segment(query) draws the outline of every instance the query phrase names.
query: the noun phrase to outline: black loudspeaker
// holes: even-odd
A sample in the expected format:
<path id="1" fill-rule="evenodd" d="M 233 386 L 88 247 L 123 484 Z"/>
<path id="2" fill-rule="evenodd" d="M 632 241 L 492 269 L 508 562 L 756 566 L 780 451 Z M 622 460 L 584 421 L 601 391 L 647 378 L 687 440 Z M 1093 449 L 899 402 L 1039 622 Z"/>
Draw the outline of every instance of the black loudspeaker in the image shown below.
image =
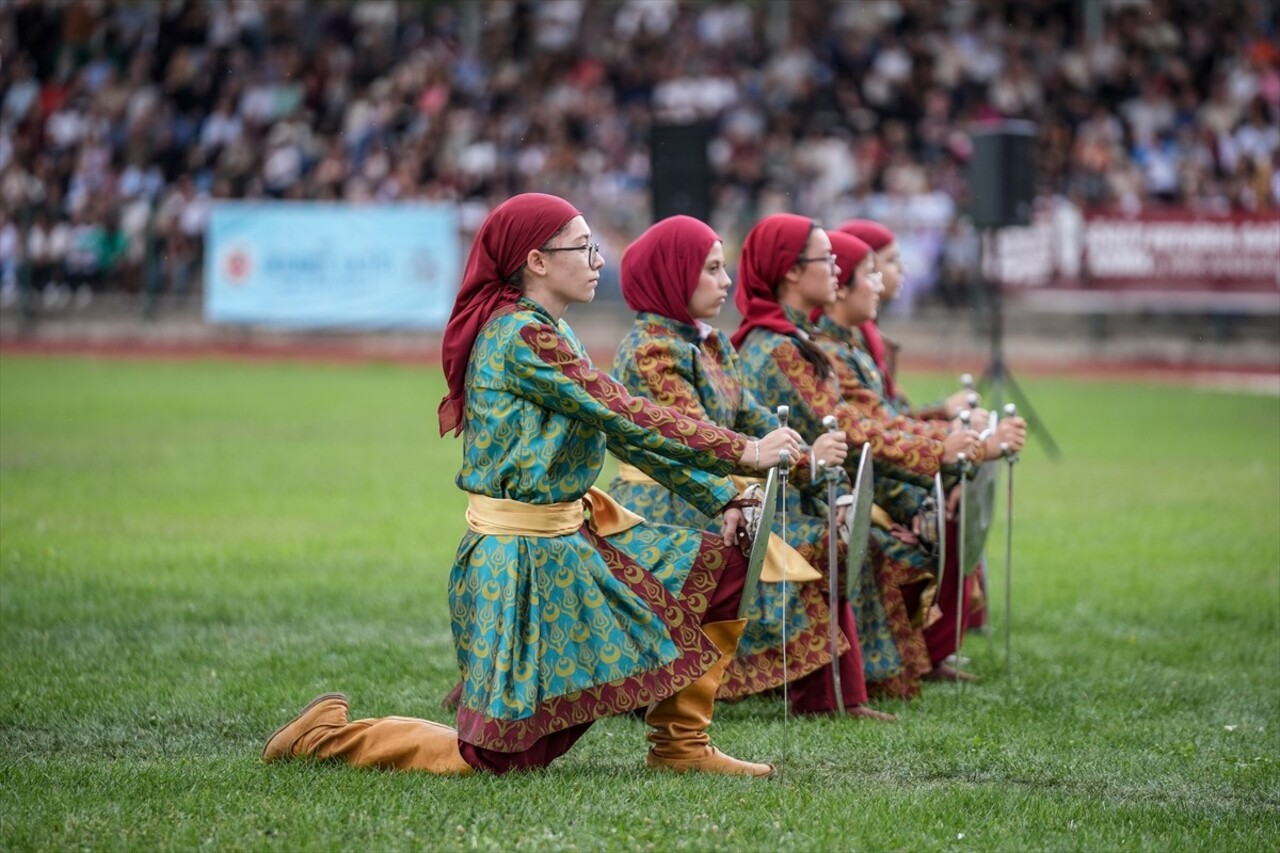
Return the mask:
<path id="1" fill-rule="evenodd" d="M 705 222 L 709 220 L 711 211 L 710 171 L 707 152 L 711 132 L 709 124 L 700 122 L 683 124 L 656 124 L 651 127 L 650 148 L 650 183 L 654 221 L 678 214 L 689 215 Z"/>
<path id="2" fill-rule="evenodd" d="M 972 151 L 968 172 L 971 218 L 978 229 L 1030 224 L 1035 188 L 1033 153 L 1035 125 L 1027 121 L 1005 121 L 991 125 L 983 125 L 971 131 Z"/>

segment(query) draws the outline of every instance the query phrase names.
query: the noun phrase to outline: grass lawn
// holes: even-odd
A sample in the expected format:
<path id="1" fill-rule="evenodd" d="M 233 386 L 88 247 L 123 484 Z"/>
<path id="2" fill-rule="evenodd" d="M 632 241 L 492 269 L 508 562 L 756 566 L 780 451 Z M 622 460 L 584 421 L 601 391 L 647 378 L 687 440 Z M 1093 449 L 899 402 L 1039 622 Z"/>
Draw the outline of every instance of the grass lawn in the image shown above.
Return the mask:
<path id="1" fill-rule="evenodd" d="M 603 721 L 548 771 L 503 778 L 440 779 L 301 762 L 264 767 L 257 760 L 264 738 L 318 692 L 346 691 L 356 716 L 403 714 L 442 718 L 436 702 L 456 677 L 444 584 L 462 526 L 463 497 L 453 484 L 461 442 L 436 438 L 437 371 L 394 367 L 114 362 L 4 358 L 0 370 L 0 849 L 347 849 L 1150 850 L 1275 851 L 1280 845 L 1280 400 L 1139 384 L 1027 383 L 1066 458 L 1052 464 L 1033 440 L 1017 470 L 1013 678 L 1003 675 L 1002 546 L 992 553 L 997 641 L 971 636 L 964 647 L 983 682 L 964 691 L 934 686 L 915 704 L 881 706 L 902 715 L 900 724 L 783 720 L 777 701 L 755 700 L 719 707 L 712 737 L 726 752 L 784 764 L 783 778 L 762 782 L 658 775 L 643 769 L 644 726 L 631 718 Z M 937 376 L 908 378 L 920 396 L 944 387 Z"/>

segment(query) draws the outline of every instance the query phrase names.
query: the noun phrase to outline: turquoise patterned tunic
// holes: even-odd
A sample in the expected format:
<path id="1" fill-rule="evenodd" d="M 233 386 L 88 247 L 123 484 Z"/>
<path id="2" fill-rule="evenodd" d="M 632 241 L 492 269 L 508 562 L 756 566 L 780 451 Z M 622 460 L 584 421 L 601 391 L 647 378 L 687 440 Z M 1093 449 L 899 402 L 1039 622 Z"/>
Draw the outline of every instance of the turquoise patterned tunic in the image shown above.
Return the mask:
<path id="1" fill-rule="evenodd" d="M 745 367 L 744 378 L 757 400 L 769 406 L 784 404 L 791 406 L 792 424 L 803 433 L 816 427 L 825 415 L 835 415 L 856 449 L 864 442 L 871 442 L 876 467 L 877 501 L 881 490 L 889 486 L 900 490 L 905 482 L 922 486 L 930 483 L 933 473 L 941 469 L 942 446 L 936 438 L 898 429 L 897 425 L 869 417 L 865 409 L 847 399 L 838 364 L 833 378 L 820 379 L 789 336 L 758 328 L 750 332 L 739 353 Z M 879 572 L 874 556 L 863 564 L 851 603 L 857 623 L 866 679 L 869 685 L 894 679 L 903 671 L 903 656 L 897 635 L 902 633 L 904 616 L 885 604 L 901 598 L 896 588 Z M 786 307 L 788 318 L 810 339 L 818 338 L 818 330 L 802 313 Z M 871 536 L 879 542 L 881 530 L 873 526 Z M 857 452 L 850 453 L 850 461 L 856 466 Z"/>
<path id="2" fill-rule="evenodd" d="M 691 683 L 717 661 L 720 653 L 698 627 L 727 555 L 722 542 L 697 530 L 645 523 L 607 538 L 585 525 L 578 532 L 556 538 L 479 534 L 469 529 L 462 537 L 450 579 L 451 622 L 463 685 L 457 723 L 462 741 L 506 753 L 524 750 L 549 732 L 652 704 Z M 722 476 L 732 471 L 748 445 L 745 436 L 685 417 L 633 395 L 606 374 L 594 368 L 570 327 L 523 298 L 512 311 L 489 320 L 476 341 L 468 366 L 463 461 L 456 482 L 465 492 L 535 504 L 579 501 L 600 474 L 606 448 L 679 493 L 702 513 L 713 514 L 737 494 Z"/>
<path id="3" fill-rule="evenodd" d="M 640 313 L 618 349 L 612 371 L 630 391 L 687 414 L 756 437 L 778 428 L 777 415 L 757 403 L 744 387 L 738 358 L 726 334 L 707 326 L 691 326 L 654 313 Z M 830 615 L 820 582 L 786 584 L 786 597 L 781 583 L 760 583 L 748 615 L 749 622 L 720 691 L 721 698 L 737 698 L 773 688 L 807 674 L 831 661 L 828 632 Z M 826 504 L 798 487 L 787 490 L 786 530 L 782 531 L 782 513 L 775 516 L 775 531 L 822 572 L 827 565 Z M 711 519 L 677 494 L 655 483 L 634 482 L 618 477 L 608 489 L 619 502 L 653 522 L 700 528 L 714 527 Z M 785 675 L 782 660 L 784 613 L 786 617 L 787 659 Z M 822 486 L 807 483 L 810 492 Z M 808 473 L 802 464 L 797 472 Z"/>

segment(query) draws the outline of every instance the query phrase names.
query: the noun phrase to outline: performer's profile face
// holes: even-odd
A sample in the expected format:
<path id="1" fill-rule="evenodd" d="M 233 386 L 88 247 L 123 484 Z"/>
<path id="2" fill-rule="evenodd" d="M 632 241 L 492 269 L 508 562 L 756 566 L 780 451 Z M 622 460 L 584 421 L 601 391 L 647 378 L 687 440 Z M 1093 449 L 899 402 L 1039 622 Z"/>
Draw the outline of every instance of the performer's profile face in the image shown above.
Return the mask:
<path id="1" fill-rule="evenodd" d="M 593 242 L 591 230 L 580 214 L 574 217 L 562 231 L 552 239 L 543 252 L 545 275 L 545 286 L 567 304 L 591 302 L 594 298 L 599 278 L 599 271 L 605 264 L 597 243 Z"/>
<path id="2" fill-rule="evenodd" d="M 810 233 L 804 254 L 798 262 L 796 269 L 798 274 L 795 280 L 795 290 L 808 308 L 823 306 L 831 303 L 835 300 L 841 271 L 835 260 L 830 239 L 825 230 L 815 227 Z"/>
<path id="3" fill-rule="evenodd" d="M 905 272 L 905 267 L 902 262 L 899 244 L 894 239 L 877 253 L 877 268 L 883 275 L 883 300 L 891 300 L 897 296 L 900 291 Z"/>
<path id="4" fill-rule="evenodd" d="M 848 290 L 848 305 L 853 325 L 877 318 L 879 303 L 883 289 L 880 273 L 876 271 L 875 254 L 870 252 L 858 264 Z"/>
<path id="5" fill-rule="evenodd" d="M 712 246 L 700 270 L 697 283 L 689 299 L 688 305 L 689 313 L 694 319 L 707 320 L 718 316 L 730 290 L 732 283 L 725 266 L 723 244 L 717 240 Z"/>

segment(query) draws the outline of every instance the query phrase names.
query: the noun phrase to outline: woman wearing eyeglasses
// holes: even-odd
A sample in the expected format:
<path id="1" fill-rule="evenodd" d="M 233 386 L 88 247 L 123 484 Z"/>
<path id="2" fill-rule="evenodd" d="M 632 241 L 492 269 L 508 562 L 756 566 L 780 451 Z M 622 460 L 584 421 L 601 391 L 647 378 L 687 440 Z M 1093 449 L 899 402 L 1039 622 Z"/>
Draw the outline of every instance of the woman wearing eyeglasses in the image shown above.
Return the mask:
<path id="1" fill-rule="evenodd" d="M 943 400 L 918 407 L 912 406 L 894 375 L 899 345 L 883 335 L 878 325 L 878 316 L 873 314 L 871 318 L 858 323 L 860 343 L 858 347 L 872 358 L 883 389 L 882 399 L 895 413 L 908 414 L 920 420 L 950 421 L 969 406 L 968 399 L 969 392 L 965 390 L 955 392 Z M 866 243 L 875 254 L 875 264 L 882 277 L 881 304 L 892 302 L 900 292 L 905 274 L 900 245 L 892 231 L 880 223 L 864 219 L 843 221 L 835 230 L 852 236 Z"/>
<path id="2" fill-rule="evenodd" d="M 751 434 L 775 430 L 778 418 L 746 392 L 738 359 L 726 335 L 705 323 L 719 314 L 731 287 L 720 237 L 702 221 L 686 216 L 675 216 L 656 223 L 628 247 L 621 261 L 621 292 L 638 317 L 617 351 L 613 372 L 630 391 L 693 417 Z M 736 699 L 790 684 L 791 710 L 798 714 L 827 714 L 839 709 L 830 672 L 830 612 L 821 571 L 827 566 L 826 510 L 820 495 L 826 485 L 812 480 L 807 458 L 796 465 L 795 488 L 788 496 L 785 531 L 781 529 L 782 515 L 775 517 L 776 537 L 735 659 L 717 695 L 722 699 Z M 711 520 L 695 506 L 633 466 L 623 464 L 609 491 L 623 504 L 654 522 L 708 528 Z M 896 718 L 869 708 L 852 614 L 844 603 L 839 610 L 842 703 L 849 715 L 885 721 Z M 812 447 L 813 456 L 831 465 L 842 465 L 848 451 L 844 434 L 819 433 Z"/>
<path id="3" fill-rule="evenodd" d="M 652 768 L 750 776 L 770 775 L 773 767 L 732 758 L 711 747 L 706 733 L 721 675 L 731 660 L 745 621 L 736 618 L 747 564 L 734 539 L 742 520 L 735 489 L 719 475 L 774 466 L 783 451 L 799 456 L 799 434 L 783 428 L 755 440 L 631 395 L 609 375 L 593 367 L 563 316 L 568 306 L 591 301 L 603 263 L 582 214 L 559 197 L 525 193 L 495 207 L 476 237 L 443 342 L 443 364 L 450 391 L 439 409 L 441 432 L 463 433 L 463 463 L 455 481 L 468 496 L 467 523 L 449 582 L 453 635 L 462 681 L 457 730 L 422 720 L 396 717 L 350 722 L 345 697 L 326 693 L 273 735 L 262 755 L 268 761 L 302 755 L 343 760 L 352 764 L 459 774 L 477 770 L 498 773 L 544 766 L 569 749 L 596 719 L 646 708 L 651 746 L 646 762 Z M 667 485 L 708 515 L 723 515 L 723 534 L 648 524 L 591 486 L 601 471 L 605 448 Z"/>
<path id="4" fill-rule="evenodd" d="M 920 674 L 930 680 L 962 680 L 971 677 L 945 663 L 956 650 L 957 620 L 961 620 L 961 636 L 971 625 L 972 607 L 977 589 L 977 575 L 967 578 L 960 613 L 956 613 L 956 584 L 960 578 L 958 549 L 950 549 L 942 587 L 936 590 L 927 582 L 937 575 L 936 555 L 920 541 L 921 513 L 928 491 L 904 484 L 885 494 L 877 488 L 877 505 L 887 510 L 872 533 L 877 545 L 872 555 L 883 571 L 898 579 L 917 626 L 923 622 L 923 640 L 928 652 L 928 667 Z M 890 380 L 872 354 L 869 335 L 874 335 L 881 295 L 890 288 L 868 274 L 845 279 L 835 301 L 813 315 L 818 331 L 814 340 L 828 352 L 840 376 L 843 395 L 869 417 L 923 434 L 943 435 L 957 426 L 946 419 L 947 410 L 969 405 L 955 396 L 919 415 L 912 415 L 890 392 Z M 844 224 L 830 236 L 843 263 L 857 264 L 860 270 L 884 266 L 883 278 L 896 290 L 902 278 L 896 243 L 888 229 L 864 219 Z M 982 458 L 996 459 L 1002 443 L 1017 453 L 1025 443 L 1026 425 L 1020 417 L 1003 419 L 981 449 Z M 954 517 L 946 522 L 948 541 L 958 541 Z M 881 247 L 887 262 L 881 265 L 881 253 L 872 251 L 873 243 Z M 852 232 L 869 237 L 866 242 Z M 929 601 L 937 603 L 930 612 Z"/>
<path id="5" fill-rule="evenodd" d="M 958 552 L 952 548 L 941 591 L 934 582 L 938 573 L 935 554 L 918 537 L 928 489 L 886 478 L 876 478 L 876 506 L 881 510 L 874 515 L 869 566 L 880 580 L 887 617 L 904 660 L 901 676 L 883 682 L 870 677 L 872 694 L 909 696 L 919 691 L 918 679 L 955 680 L 969 677 L 944 662 L 955 649 L 955 580 L 958 576 Z M 925 421 L 898 412 L 884 398 L 882 381 L 871 357 L 855 345 L 861 337 L 860 324 L 875 320 L 883 287 L 877 267 L 878 257 L 866 242 L 838 230 L 829 235 L 841 274 L 835 300 L 811 312 L 811 339 L 829 355 L 844 399 L 867 418 L 902 431 L 942 440 L 959 425 L 939 420 Z M 1025 425 L 1018 419 L 1009 419 L 979 448 L 983 457 L 999 456 L 1001 441 L 1019 450 L 1025 437 Z"/>
<path id="6" fill-rule="evenodd" d="M 740 286 L 734 299 L 744 319 L 732 338 L 741 358 L 748 386 L 759 402 L 770 407 L 785 403 L 791 407 L 791 423 L 803 434 L 821 429 L 822 418 L 832 414 L 850 441 L 852 451 L 845 465 L 852 476 L 856 474 L 857 448 L 869 442 L 878 479 L 886 478 L 928 486 L 944 465 L 953 466 L 961 452 L 972 454 L 979 442 L 976 431 L 958 431 L 942 439 L 905 432 L 866 416 L 843 398 L 834 367 L 825 352 L 811 340 L 814 330 L 809 314 L 835 301 L 841 271 L 828 234 L 814 220 L 791 214 L 777 214 L 761 220 L 746 237 L 739 263 Z M 864 662 L 870 668 L 869 681 L 890 682 L 902 673 L 904 652 L 909 660 L 911 649 L 901 650 L 883 626 L 863 632 L 862 624 L 871 624 L 895 591 L 879 584 L 880 600 L 863 584 L 859 587 L 868 598 L 857 610 Z M 884 690 L 883 695 L 903 696 L 902 690 Z"/>

